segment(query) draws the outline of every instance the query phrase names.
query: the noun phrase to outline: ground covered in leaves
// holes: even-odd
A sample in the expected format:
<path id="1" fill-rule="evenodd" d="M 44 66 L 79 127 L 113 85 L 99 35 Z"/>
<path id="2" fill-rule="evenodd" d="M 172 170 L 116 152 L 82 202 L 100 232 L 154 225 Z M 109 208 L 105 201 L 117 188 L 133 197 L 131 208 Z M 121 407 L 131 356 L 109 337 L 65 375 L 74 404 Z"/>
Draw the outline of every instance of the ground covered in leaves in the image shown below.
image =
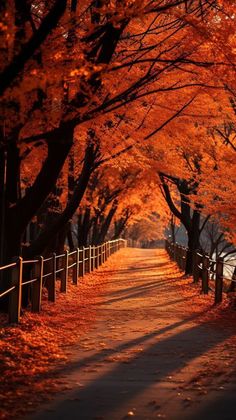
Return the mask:
<path id="1" fill-rule="evenodd" d="M 104 266 L 81 281 L 78 287 L 70 285 L 68 294 L 58 294 L 57 304 L 50 304 L 44 298 L 42 314 L 38 315 L 25 312 L 20 325 L 12 327 L 4 326 L 1 330 L 1 376 L 5 376 L 0 386 L 1 418 L 21 417 L 27 412 L 35 409 L 43 401 L 52 399 L 58 391 L 55 401 L 47 404 L 38 414 L 32 415 L 31 419 L 81 419 L 99 419 L 114 420 L 132 416 L 138 419 L 160 418 L 175 419 L 190 419 L 205 418 L 211 412 L 212 403 L 221 417 L 221 409 L 214 401 L 221 401 L 223 408 L 226 395 L 235 394 L 236 375 L 235 370 L 236 338 L 235 332 L 236 310 L 230 307 L 227 299 L 217 307 L 213 307 L 213 295 L 204 296 L 200 294 L 199 285 L 192 285 L 192 278 L 185 278 L 162 250 L 148 250 L 124 249 L 115 254 Z M 230 404 L 226 403 L 230 410 L 222 419 L 236 419 L 236 409 L 231 418 Z"/>
<path id="2" fill-rule="evenodd" d="M 100 270 L 81 279 L 77 287 L 69 282 L 67 295 L 59 292 L 59 281 L 57 287 L 57 298 L 55 304 L 47 301 L 46 290 L 44 293 L 41 314 L 32 313 L 28 310 L 24 311 L 20 324 L 12 326 L 7 325 L 7 318 L 1 314 L 0 323 L 0 376 L 5 379 L 0 381 L 0 419 L 13 417 L 21 415 L 46 399 L 50 399 L 55 392 L 68 389 L 68 384 L 63 378 L 55 376 L 55 369 L 69 362 L 72 344 L 77 343 L 83 335 L 87 334 L 95 320 L 95 303 L 103 283 Z M 102 270 L 116 269 L 116 263 L 113 257 Z"/>

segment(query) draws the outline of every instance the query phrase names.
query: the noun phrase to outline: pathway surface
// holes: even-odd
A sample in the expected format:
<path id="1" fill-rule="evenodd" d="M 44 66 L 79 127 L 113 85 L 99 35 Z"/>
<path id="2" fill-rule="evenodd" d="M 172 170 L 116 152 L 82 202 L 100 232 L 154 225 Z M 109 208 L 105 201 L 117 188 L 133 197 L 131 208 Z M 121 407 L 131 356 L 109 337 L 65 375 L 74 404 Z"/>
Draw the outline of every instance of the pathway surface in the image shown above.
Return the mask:
<path id="1" fill-rule="evenodd" d="M 66 378 L 69 384 L 68 391 L 57 396 L 54 401 L 46 404 L 36 413 L 26 418 L 30 420 L 58 420 L 62 419 L 79 420 L 118 420 L 131 417 L 135 419 L 151 419 L 164 418 L 172 420 L 196 419 L 219 420 L 236 420 L 236 378 L 232 361 L 232 344 L 234 328 L 230 327 L 219 328 L 218 323 L 203 317 L 202 313 L 206 308 L 205 303 L 197 310 L 193 310 L 193 299 L 197 293 L 195 288 L 188 294 L 183 292 L 182 279 L 174 264 L 168 261 L 164 250 L 150 250 L 132 249 L 119 251 L 116 258 L 120 258 L 120 268 L 109 276 L 104 278 L 104 287 L 96 304 L 97 320 L 89 335 L 83 338 L 74 349 L 70 365 L 60 372 L 61 377 Z"/>

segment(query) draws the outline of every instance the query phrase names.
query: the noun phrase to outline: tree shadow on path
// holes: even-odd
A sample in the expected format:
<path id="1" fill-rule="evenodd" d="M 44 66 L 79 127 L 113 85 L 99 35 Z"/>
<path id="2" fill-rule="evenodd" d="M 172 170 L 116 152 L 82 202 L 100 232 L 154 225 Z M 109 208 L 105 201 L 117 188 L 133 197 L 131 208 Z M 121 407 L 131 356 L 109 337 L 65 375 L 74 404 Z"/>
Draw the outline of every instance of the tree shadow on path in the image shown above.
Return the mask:
<path id="1" fill-rule="evenodd" d="M 108 344 L 102 350 L 92 349 L 93 339 L 97 347 L 99 343 L 99 338 L 109 323 L 101 324 L 103 331 L 95 330 L 87 339 L 91 342 L 86 356 L 87 348 L 78 346 L 78 353 L 70 364 L 59 367 L 48 374 L 49 378 L 53 375 L 59 377 L 65 376 L 79 386 L 73 385 L 71 391 L 66 396 L 62 394 L 49 408 L 49 412 L 41 411 L 37 414 L 30 416 L 30 420 L 61 420 L 69 418 L 71 420 L 88 420 L 97 419 L 112 420 L 121 419 L 120 412 L 120 407 L 124 408 L 123 414 L 127 413 L 127 407 L 131 408 L 142 401 L 143 407 L 147 405 L 150 400 L 150 390 L 154 390 L 157 400 L 160 393 L 166 392 L 165 398 L 167 402 L 171 397 L 171 387 L 178 385 L 177 377 L 183 369 L 188 368 L 188 379 L 194 375 L 194 364 L 198 358 L 215 349 L 233 334 L 233 329 L 221 329 L 216 327 L 212 321 L 197 321 L 208 309 L 186 318 L 186 311 L 180 315 L 185 319 L 179 319 L 175 313 L 173 319 L 166 310 L 165 319 L 158 318 L 158 313 L 150 326 L 153 330 L 144 334 L 138 319 L 134 329 L 136 313 L 139 309 L 138 305 L 131 310 L 130 325 L 124 321 L 122 325 L 125 332 L 118 331 L 119 339 L 123 341 L 117 345 L 117 340 L 108 333 L 104 339 Z M 134 274 L 131 287 L 122 288 L 108 293 L 112 298 L 97 304 L 101 310 L 106 309 L 105 305 L 146 295 L 150 292 L 158 289 L 162 294 L 162 300 L 155 307 L 168 306 L 178 303 L 188 302 L 191 297 L 183 298 L 177 295 L 174 286 L 175 282 L 179 282 L 180 278 L 172 278 L 170 271 L 173 267 L 173 263 L 163 262 L 162 252 L 159 260 L 153 252 L 153 258 L 145 258 L 146 267 L 142 260 L 141 255 L 136 258 L 138 262 L 137 266 L 133 267 L 133 259 L 130 257 L 130 269 L 120 269 L 114 272 L 113 282 L 120 281 L 127 281 L 127 273 Z M 212 417 L 204 417 L 204 410 L 201 406 L 202 412 L 202 417 L 184 417 L 185 413 L 170 418 L 176 420 L 196 420 L 200 419 L 205 420 L 226 420 L 226 417 L 218 417 L 218 413 Z M 156 281 L 145 281 L 153 270 L 157 270 L 162 266 L 162 273 Z M 135 273 L 141 271 L 148 271 L 143 277 L 135 277 Z M 172 294 L 163 289 L 173 284 Z M 134 418 L 145 420 L 149 418 L 143 415 Z M 129 310 L 129 304 L 123 306 L 121 310 Z M 235 412 L 232 418 L 227 416 L 227 420 L 234 420 L 236 416 Z M 171 301 L 167 299 L 177 297 Z M 148 325 L 149 320 L 146 324 L 146 330 Z M 128 329 L 130 328 L 130 339 Z M 159 323 L 160 327 L 156 328 Z"/>
<path id="2" fill-rule="evenodd" d="M 99 303 L 95 303 L 95 305 L 101 306 L 118 302 L 143 296 L 143 297 L 152 291 L 156 289 L 165 288 L 168 283 L 168 282 L 167 280 L 163 281 L 152 282 L 140 285 L 130 289 L 131 292 L 133 288 L 137 292 L 131 293 L 127 293 L 129 289 L 126 289 L 115 292 L 116 294 L 120 294 L 123 296 L 121 296 L 107 300 L 103 300 L 103 301 Z M 169 282 L 174 283 L 175 282 L 179 281 L 179 277 L 178 279 L 170 279 Z M 168 306 L 168 302 L 167 300 L 167 304 Z M 111 295 L 110 292 L 109 295 Z M 125 292 L 126 294 L 124 295 Z"/>
<path id="3" fill-rule="evenodd" d="M 124 343 L 111 350 L 104 350 L 80 361 L 76 361 L 64 370 L 66 374 L 73 372 L 73 377 L 77 376 L 80 381 L 80 369 L 89 364 L 102 362 L 109 370 L 91 379 L 84 387 L 73 390 L 73 398 L 79 398 L 77 411 L 69 413 L 69 419 L 93 419 L 95 413 L 111 420 L 111 413 L 115 412 L 121 404 L 123 405 L 137 397 L 139 398 L 149 387 L 155 385 L 158 394 L 158 384 L 188 365 L 196 358 L 207 352 L 231 336 L 230 330 L 219 331 L 215 329 L 213 334 L 209 335 L 209 328 L 212 328 L 212 323 L 206 322 L 202 324 L 188 327 L 188 323 L 194 320 L 195 316 L 167 326 Z M 53 411 L 47 418 L 47 413 L 42 415 L 44 419 L 63 419 L 68 409 L 68 400 L 56 402 L 53 406 Z M 111 368 L 111 363 L 108 359 L 112 356 L 120 356 L 122 351 L 131 350 L 131 355 L 128 362 L 115 363 L 115 367 Z M 136 346 L 145 346 L 141 352 L 132 354 L 132 350 Z M 31 418 L 39 419 L 42 414 L 38 415 Z M 173 335 L 163 337 L 167 332 Z M 104 404 L 100 404 L 104 399 L 106 395 Z M 109 403 L 105 404 L 108 397 Z"/>

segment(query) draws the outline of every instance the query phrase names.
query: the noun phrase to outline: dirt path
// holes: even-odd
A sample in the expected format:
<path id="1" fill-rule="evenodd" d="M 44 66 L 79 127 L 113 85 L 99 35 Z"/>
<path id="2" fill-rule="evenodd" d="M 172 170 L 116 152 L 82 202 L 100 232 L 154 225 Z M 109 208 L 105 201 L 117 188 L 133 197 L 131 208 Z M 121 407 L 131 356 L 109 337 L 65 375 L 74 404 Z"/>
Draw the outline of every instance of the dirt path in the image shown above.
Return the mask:
<path id="1" fill-rule="evenodd" d="M 43 406 L 39 412 L 26 418 L 31 420 L 90 419 L 119 420 L 124 418 L 149 419 L 164 418 L 172 420 L 190 419 L 225 420 L 236 419 L 235 393 L 236 389 L 235 358 L 236 340 L 235 336 L 236 326 L 226 318 L 219 317 L 215 311 L 208 312 L 211 298 L 203 298 L 189 280 L 183 279 L 173 263 L 168 261 L 164 250 L 125 249 L 120 251 L 116 258 L 120 258 L 120 268 L 107 279 L 104 274 L 104 287 L 96 304 L 97 321 L 87 337 L 83 338 L 73 351 L 70 365 L 62 369 L 60 375 L 70 383 L 67 391 L 57 396 L 54 401 Z M 235 320 L 234 313 L 231 320 Z"/>

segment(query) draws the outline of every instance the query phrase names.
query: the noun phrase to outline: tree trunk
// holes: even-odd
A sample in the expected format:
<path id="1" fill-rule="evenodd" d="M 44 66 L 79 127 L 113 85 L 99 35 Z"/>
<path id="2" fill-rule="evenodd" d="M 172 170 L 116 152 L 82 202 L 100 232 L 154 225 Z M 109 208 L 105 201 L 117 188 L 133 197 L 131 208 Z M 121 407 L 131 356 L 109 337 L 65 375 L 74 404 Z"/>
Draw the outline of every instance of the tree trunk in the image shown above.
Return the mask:
<path id="1" fill-rule="evenodd" d="M 70 251 L 73 251 L 75 247 L 74 244 L 72 232 L 72 224 L 70 221 L 67 226 L 67 238 Z"/>
<path id="2" fill-rule="evenodd" d="M 91 226 L 91 222 L 90 217 L 91 209 L 88 207 L 87 206 L 83 215 L 82 214 L 78 216 L 78 245 L 79 247 L 83 246 L 87 246 L 89 233 Z"/>
<path id="3" fill-rule="evenodd" d="M 29 259 L 43 252 L 49 241 L 59 232 L 60 232 L 72 217 L 77 209 L 83 197 L 89 181 L 92 172 L 95 170 L 96 166 L 95 161 L 96 161 L 97 153 L 94 149 L 94 144 L 89 144 L 86 149 L 83 167 L 72 196 L 66 207 L 62 213 L 56 219 L 54 223 L 44 229 L 37 239 L 31 245 L 26 251 L 26 255 Z"/>
<path id="4" fill-rule="evenodd" d="M 12 215 L 13 215 L 18 202 L 20 201 L 20 161 L 19 150 L 15 143 L 12 142 L 7 149 L 7 155 L 6 178 L 6 196 L 5 194 L 6 205 L 4 233 L 4 252 L 3 261 L 6 263 L 10 261 L 12 257 L 20 255 L 21 251 L 21 240 L 20 236 L 16 234 L 14 227 L 18 221 L 16 218 L 13 221 Z"/>
<path id="5" fill-rule="evenodd" d="M 112 220 L 114 216 L 118 206 L 116 199 L 112 206 L 100 229 L 100 232 L 97 239 L 97 244 L 102 243 L 104 242 Z"/>
<path id="6" fill-rule="evenodd" d="M 193 272 L 193 257 L 194 253 L 199 247 L 200 232 L 199 228 L 200 224 L 200 213 L 194 209 L 191 221 L 191 228 L 188 232 L 187 230 L 188 238 L 188 249 L 186 259 L 186 263 L 185 274 L 190 276 Z"/>
<path id="7" fill-rule="evenodd" d="M 129 219 L 129 215 L 125 216 L 127 217 L 122 217 L 117 221 L 115 222 L 114 229 L 114 234 L 112 238 L 113 240 L 116 239 L 120 238 L 126 227 L 127 223 Z"/>
<path id="8" fill-rule="evenodd" d="M 172 244 L 173 243 L 176 243 L 176 237 L 175 228 L 174 215 L 172 214 L 170 222 L 171 239 Z"/>
<path id="9" fill-rule="evenodd" d="M 4 237 L 5 217 L 5 212 L 6 208 L 5 197 L 6 193 L 5 189 L 6 187 L 5 183 L 6 163 L 6 153 L 3 147 L 0 150 L 0 265 L 3 265 L 4 261 Z"/>
<path id="10" fill-rule="evenodd" d="M 15 208 L 15 218 L 14 227 L 19 233 L 20 237 L 34 215 L 35 215 L 50 193 L 53 189 L 72 145 L 73 139 L 73 132 L 67 134 L 68 136 L 66 141 L 57 142 L 52 140 L 48 144 L 48 155 L 33 185 L 28 190 L 26 194 Z"/>
<path id="11" fill-rule="evenodd" d="M 28 41 L 23 44 L 21 50 L 15 55 L 10 63 L 3 70 L 0 75 L 0 95 L 2 95 L 5 91 L 11 84 L 16 78 L 20 74 L 28 60 L 32 57 L 34 53 L 40 46 L 51 32 L 57 24 L 59 20 L 65 11 L 67 3 L 67 0 L 56 0 L 56 1 L 48 13 L 43 19 L 40 25 Z"/>
<path id="12" fill-rule="evenodd" d="M 15 143 L 12 142 L 7 148 L 7 159 L 5 163 L 5 174 L 3 184 L 4 182 L 4 195 L 2 205 L 2 209 L 4 220 L 1 233 L 1 241 L 3 245 L 2 252 L 2 263 L 4 264 L 11 261 L 12 257 L 20 255 L 21 249 L 21 241 L 19 237 L 15 237 L 15 233 L 12 227 L 11 213 L 20 197 L 20 165 L 19 150 Z M 0 280 L 0 292 L 5 290 L 10 286 L 8 273 L 2 273 Z M 5 311 L 8 305 L 8 296 L 7 296 L 1 300 L 1 309 Z"/>
<path id="13" fill-rule="evenodd" d="M 93 218 L 92 227 L 92 236 L 91 241 L 93 245 L 99 244 L 99 238 L 98 240 L 99 234 L 99 225 L 100 225 L 102 221 L 102 217 L 100 213 Z"/>
<path id="14" fill-rule="evenodd" d="M 228 290 L 228 292 L 235 292 L 236 288 L 236 268 L 235 266 L 234 271 L 232 276 L 232 280 Z"/>

